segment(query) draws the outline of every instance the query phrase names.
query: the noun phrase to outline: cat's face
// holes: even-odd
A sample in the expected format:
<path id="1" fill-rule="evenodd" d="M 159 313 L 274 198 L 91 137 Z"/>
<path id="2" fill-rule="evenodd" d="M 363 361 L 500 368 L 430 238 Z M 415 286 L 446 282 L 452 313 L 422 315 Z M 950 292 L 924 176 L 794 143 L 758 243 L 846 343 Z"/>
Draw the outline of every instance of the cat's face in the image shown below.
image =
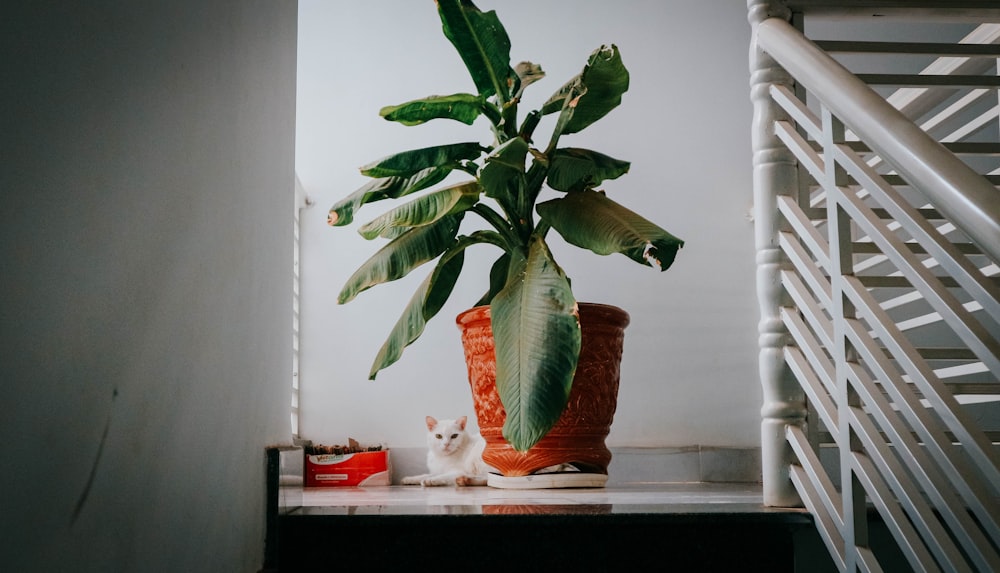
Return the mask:
<path id="1" fill-rule="evenodd" d="M 453 420 L 438 420 L 427 415 L 426 422 L 428 430 L 427 440 L 429 448 L 442 455 L 449 455 L 462 448 L 466 438 L 465 428 L 468 419 L 464 416 Z"/>

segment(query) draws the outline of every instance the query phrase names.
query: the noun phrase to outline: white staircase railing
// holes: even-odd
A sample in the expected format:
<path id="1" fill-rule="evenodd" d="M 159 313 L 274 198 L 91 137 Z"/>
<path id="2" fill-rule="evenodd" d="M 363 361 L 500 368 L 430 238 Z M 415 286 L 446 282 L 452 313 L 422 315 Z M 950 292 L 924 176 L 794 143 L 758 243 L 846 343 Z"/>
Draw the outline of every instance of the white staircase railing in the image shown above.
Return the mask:
<path id="1" fill-rule="evenodd" d="M 978 173 L 955 152 L 1000 156 L 1000 144 L 946 136 L 963 128 L 937 129 L 963 115 L 956 102 L 984 97 L 968 97 L 969 90 L 986 90 L 997 102 L 997 45 L 955 48 L 925 44 L 929 52 L 977 60 L 962 69 L 992 63 L 992 74 L 972 76 L 965 72 L 950 84 L 932 66 L 920 77 L 883 74 L 855 75 L 823 50 L 849 48 L 833 42 L 813 43 L 787 21 L 792 15 L 782 2 L 749 0 L 754 37 L 751 53 L 751 96 L 755 111 L 753 141 L 760 322 L 760 372 L 764 393 L 762 436 L 765 504 L 808 507 L 837 566 L 844 571 L 881 571 L 880 556 L 869 540 L 869 519 L 876 511 L 914 571 L 1000 571 L 1000 455 L 995 443 L 1000 421 L 1000 309 L 1000 193 L 986 173 Z M 922 92 L 901 92 L 887 101 L 865 81 L 949 88 L 951 101 Z M 863 50 L 894 51 L 901 47 L 874 41 Z M 934 120 L 927 132 L 910 118 L 928 115 Z"/>

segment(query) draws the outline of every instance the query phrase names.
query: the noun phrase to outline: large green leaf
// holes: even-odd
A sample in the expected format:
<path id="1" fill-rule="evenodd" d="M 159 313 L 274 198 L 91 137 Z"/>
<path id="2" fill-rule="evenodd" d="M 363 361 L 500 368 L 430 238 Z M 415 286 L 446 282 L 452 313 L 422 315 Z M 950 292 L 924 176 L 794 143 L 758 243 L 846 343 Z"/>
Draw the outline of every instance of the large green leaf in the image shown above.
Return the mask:
<path id="1" fill-rule="evenodd" d="M 453 290 L 464 263 L 464 250 L 466 245 L 459 248 L 453 247 L 441 257 L 435 268 L 421 284 L 412 297 L 375 358 L 369 376 L 369 380 L 374 380 L 379 371 L 398 361 L 406 347 L 416 341 L 423 332 L 427 321 L 436 315 Z"/>
<path id="2" fill-rule="evenodd" d="M 480 179 L 486 195 L 497 200 L 508 213 L 514 213 L 517 205 L 517 199 L 525 183 L 525 161 L 528 150 L 528 144 L 519 137 L 514 137 L 500 146 L 486 159 L 486 163 L 480 174 Z"/>
<path id="3" fill-rule="evenodd" d="M 509 63 L 510 40 L 495 11 L 482 12 L 469 0 L 436 0 L 445 35 L 455 47 L 465 64 L 480 94 L 485 98 L 496 94 L 501 102 L 506 102 L 509 98 L 510 90 L 517 78 Z"/>
<path id="4" fill-rule="evenodd" d="M 398 198 L 432 186 L 443 180 L 453 170 L 452 165 L 423 169 L 407 177 L 386 177 L 373 180 L 339 201 L 331 207 L 328 217 L 328 223 L 332 226 L 344 226 L 353 222 L 354 214 L 362 205 L 389 198 Z"/>
<path id="5" fill-rule="evenodd" d="M 459 121 L 471 126 L 482 111 L 484 97 L 475 95 L 461 93 L 447 96 L 433 96 L 396 105 L 383 107 L 380 111 L 380 116 L 390 121 L 395 121 L 405 125 L 416 125 L 424 123 L 432 119 L 444 118 Z"/>
<path id="6" fill-rule="evenodd" d="M 537 212 L 570 243 L 602 255 L 621 253 L 635 261 L 648 266 L 656 262 L 662 271 L 668 269 L 673 262 L 677 252 L 684 244 L 683 240 L 675 237 L 660 227 L 621 205 L 609 199 L 602 192 L 588 191 L 568 193 L 561 198 L 542 203 L 537 206 Z"/>
<path id="7" fill-rule="evenodd" d="M 622 61 L 617 46 L 603 46 L 593 52 L 583 70 L 579 75 L 568 82 L 543 105 L 542 112 L 546 114 L 562 110 L 566 98 L 575 98 L 570 103 L 572 116 L 560 132 L 564 134 L 572 134 L 580 131 L 601 118 L 620 104 L 622 94 L 629 88 L 629 74 Z"/>
<path id="8" fill-rule="evenodd" d="M 628 172 L 630 166 L 629 162 L 616 159 L 592 150 L 576 148 L 561 148 L 553 151 L 550 157 L 550 165 L 547 179 L 548 185 L 554 189 L 562 191 L 577 191 L 595 187 L 605 180 L 614 179 Z"/>
<path id="9" fill-rule="evenodd" d="M 361 174 L 371 177 L 408 177 L 422 170 L 432 167 L 452 166 L 457 167 L 460 161 L 478 158 L 483 150 L 478 142 L 465 142 L 411 150 L 388 156 L 361 167 Z"/>
<path id="10" fill-rule="evenodd" d="M 482 187 L 475 181 L 467 181 L 432 192 L 392 209 L 359 228 L 359 233 L 368 240 L 379 236 L 390 237 L 397 235 L 393 230 L 428 225 L 447 215 L 465 211 L 479 200 Z"/>
<path id="11" fill-rule="evenodd" d="M 510 275 L 506 286 L 491 302 L 491 322 L 495 341 L 497 389 L 506 413 L 503 436 L 516 450 L 525 451 L 540 440 L 558 420 L 567 403 L 579 356 L 581 337 L 577 307 L 566 276 L 556 264 L 542 238 L 537 236 L 531 238 L 527 258 L 521 261 Z"/>
<path id="12" fill-rule="evenodd" d="M 373 286 L 401 278 L 417 267 L 439 256 L 454 243 L 457 231 L 463 214 L 458 214 L 445 217 L 430 225 L 413 228 L 386 245 L 360 266 L 345 284 L 338 297 L 338 303 L 343 304 L 355 298 L 357 294 Z"/>

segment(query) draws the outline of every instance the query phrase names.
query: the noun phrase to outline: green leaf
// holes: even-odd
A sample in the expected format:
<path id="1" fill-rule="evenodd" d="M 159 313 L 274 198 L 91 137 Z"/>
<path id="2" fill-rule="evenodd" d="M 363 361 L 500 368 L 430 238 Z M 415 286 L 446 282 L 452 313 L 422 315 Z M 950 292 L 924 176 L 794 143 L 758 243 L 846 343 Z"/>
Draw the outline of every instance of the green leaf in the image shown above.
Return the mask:
<path id="1" fill-rule="evenodd" d="M 580 351 L 581 337 L 577 308 L 567 278 L 554 261 L 542 237 L 534 236 L 530 242 L 527 259 L 513 269 L 506 286 L 491 302 L 491 317 L 496 353 L 496 385 L 507 416 L 502 434 L 517 451 L 525 451 L 538 442 L 556 423 L 567 403 Z"/>
<path id="2" fill-rule="evenodd" d="M 480 174 L 480 181 L 483 186 L 486 196 L 496 199 L 508 213 L 514 213 L 517 205 L 517 198 L 524 187 L 525 181 L 525 161 L 528 150 L 528 144 L 519 137 L 514 137 L 500 146 L 490 155 L 486 159 L 486 163 Z"/>
<path id="3" fill-rule="evenodd" d="M 389 198 L 398 198 L 432 186 L 443 180 L 453 170 L 453 165 L 426 168 L 406 177 L 388 177 L 376 179 L 366 184 L 335 204 L 330 210 L 328 217 L 328 223 L 332 226 L 344 226 L 353 222 L 354 214 L 362 205 Z"/>
<path id="4" fill-rule="evenodd" d="M 614 179 L 628 172 L 630 166 L 629 162 L 616 159 L 592 150 L 573 148 L 561 148 L 554 150 L 550 157 L 550 166 L 547 179 L 548 185 L 554 189 L 562 191 L 576 191 L 592 188 L 609 179 Z"/>
<path id="5" fill-rule="evenodd" d="M 345 284 L 338 297 L 338 303 L 343 304 L 353 299 L 361 292 L 375 285 L 399 279 L 415 268 L 439 256 L 454 243 L 462 214 L 446 216 L 431 225 L 413 228 L 386 245 L 360 266 Z"/>
<path id="6" fill-rule="evenodd" d="M 464 263 L 464 250 L 466 245 L 459 248 L 453 247 L 441 257 L 434 270 L 421 284 L 412 297 L 377 354 L 369 374 L 369 380 L 374 380 L 378 372 L 399 360 L 405 348 L 417 340 L 424 330 L 426 324 L 441 308 L 453 290 Z"/>
<path id="7" fill-rule="evenodd" d="M 539 204 L 536 209 L 539 215 L 554 228 L 570 243 L 602 255 L 621 253 L 635 261 L 648 266 L 655 261 L 662 271 L 670 267 L 679 248 L 683 247 L 684 241 L 672 235 L 663 229 L 632 211 L 606 197 L 603 193 L 589 190 L 575 193 L 567 193 L 564 197 Z"/>
<path id="8" fill-rule="evenodd" d="M 480 306 L 490 304 L 495 296 L 504 288 L 509 271 L 509 267 L 511 258 L 510 253 L 505 252 L 494 262 L 490 272 L 490 288 L 474 306 Z"/>
<path id="9" fill-rule="evenodd" d="M 460 161 L 476 159 L 481 155 L 482 147 L 476 142 L 465 142 L 424 148 L 402 152 L 381 159 L 361 167 L 361 174 L 372 177 L 408 177 L 422 170 L 432 167 L 441 167 L 445 166 L 458 167 Z"/>
<path id="10" fill-rule="evenodd" d="M 581 74 L 569 81 L 546 102 L 542 109 L 543 115 L 564 109 L 565 98 L 571 98 L 567 112 L 573 114 L 562 130 L 561 134 L 572 134 L 580 131 L 601 118 L 620 104 L 622 94 L 629 88 L 629 74 L 622 61 L 617 46 L 603 46 L 592 53 Z"/>
<path id="11" fill-rule="evenodd" d="M 395 362 L 400 358 L 405 347 L 416 341 L 422 333 L 427 322 L 439 312 L 452 293 L 463 266 L 465 249 L 476 244 L 488 244 L 501 245 L 500 238 L 492 231 L 477 231 L 468 236 L 462 236 L 443 253 L 433 271 L 421 284 L 413 296 L 377 355 L 369 375 L 369 379 L 374 379 L 378 372 Z"/>
<path id="12" fill-rule="evenodd" d="M 454 46 L 464 62 L 481 96 L 487 98 L 495 94 L 502 103 L 507 101 L 516 76 L 509 63 L 510 39 L 494 11 L 483 13 L 469 0 L 437 0 L 439 14 L 442 22 L 444 33 Z"/>
<path id="13" fill-rule="evenodd" d="M 543 105 L 541 109 L 542 115 L 547 115 L 552 113 L 559 112 L 564 109 L 567 98 L 574 98 L 580 95 L 584 90 L 580 73 L 569 80 L 554 93 Z"/>
<path id="14" fill-rule="evenodd" d="M 396 105 L 383 107 L 380 111 L 380 116 L 390 121 L 395 121 L 408 126 L 421 124 L 433 119 L 443 118 L 459 121 L 468 125 L 472 125 L 477 117 L 482 113 L 482 107 L 485 100 L 482 96 L 461 93 L 448 96 L 433 96 Z"/>
<path id="15" fill-rule="evenodd" d="M 379 236 L 392 237 L 398 234 L 400 229 L 428 225 L 447 215 L 458 213 L 467 210 L 479 200 L 481 188 L 476 181 L 468 181 L 432 192 L 390 210 L 358 229 L 359 233 L 368 240 Z"/>

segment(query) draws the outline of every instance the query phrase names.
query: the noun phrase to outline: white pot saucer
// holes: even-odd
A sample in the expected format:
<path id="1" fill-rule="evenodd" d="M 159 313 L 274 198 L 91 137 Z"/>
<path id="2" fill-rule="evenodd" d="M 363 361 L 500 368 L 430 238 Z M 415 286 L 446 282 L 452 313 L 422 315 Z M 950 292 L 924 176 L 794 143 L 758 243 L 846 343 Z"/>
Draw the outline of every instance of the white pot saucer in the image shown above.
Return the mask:
<path id="1" fill-rule="evenodd" d="M 487 479 L 487 486 L 503 489 L 543 489 L 566 488 L 586 488 L 605 487 L 609 475 L 602 474 L 575 472 L 560 472 L 558 473 L 548 473 L 523 476 L 506 476 L 490 473 Z"/>

